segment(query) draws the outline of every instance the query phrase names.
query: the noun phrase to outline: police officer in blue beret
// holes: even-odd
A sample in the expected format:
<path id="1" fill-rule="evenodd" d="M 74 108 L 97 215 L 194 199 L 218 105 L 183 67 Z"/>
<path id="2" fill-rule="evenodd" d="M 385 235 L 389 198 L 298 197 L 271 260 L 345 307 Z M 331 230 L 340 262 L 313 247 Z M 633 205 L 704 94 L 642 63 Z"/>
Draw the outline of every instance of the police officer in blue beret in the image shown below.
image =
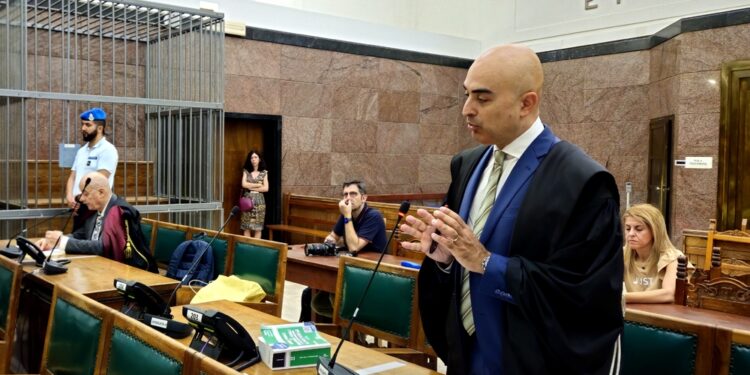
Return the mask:
<path id="1" fill-rule="evenodd" d="M 110 188 L 112 187 L 119 156 L 117 150 L 105 137 L 105 130 L 107 114 L 102 108 L 92 108 L 80 114 L 81 124 L 81 131 L 83 139 L 86 143 L 77 152 L 71 172 L 66 185 L 66 204 L 71 208 L 75 207 L 75 196 L 81 194 L 80 184 L 81 178 L 91 172 L 98 172 L 108 178 Z"/>

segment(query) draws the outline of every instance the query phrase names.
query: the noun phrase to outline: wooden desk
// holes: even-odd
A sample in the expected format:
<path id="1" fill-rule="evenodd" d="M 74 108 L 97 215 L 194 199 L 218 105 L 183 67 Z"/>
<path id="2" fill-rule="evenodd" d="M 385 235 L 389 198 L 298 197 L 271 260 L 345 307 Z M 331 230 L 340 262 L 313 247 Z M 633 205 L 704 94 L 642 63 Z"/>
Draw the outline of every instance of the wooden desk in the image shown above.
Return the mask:
<path id="1" fill-rule="evenodd" d="M 347 341 L 342 347 L 337 361 L 354 371 L 393 362 L 399 362 L 405 365 L 400 367 L 379 373 L 386 374 L 438 374 L 433 371 L 398 359 L 376 351 L 355 344 Z M 228 301 L 215 301 L 196 305 L 204 308 L 208 308 L 223 312 L 238 321 L 248 332 L 256 342 L 260 334 L 260 325 L 265 324 L 283 324 L 288 322 L 277 317 Z M 259 363 L 243 370 L 243 373 L 252 374 L 315 374 L 315 367 L 309 367 L 291 370 L 272 370 L 263 363 Z M 181 306 L 176 306 L 171 309 L 175 320 L 187 322 L 183 315 Z M 320 334 L 331 343 L 332 354 L 341 339 L 322 333 Z M 179 340 L 188 347 L 192 337 Z"/>
<path id="2" fill-rule="evenodd" d="M 711 310 L 691 307 L 673 304 L 628 304 L 626 308 L 626 312 L 631 312 L 629 311 L 665 316 L 672 319 L 680 319 L 703 324 L 713 326 L 719 329 L 734 330 L 750 330 L 750 317 Z"/>
<path id="3" fill-rule="evenodd" d="M 72 260 L 67 266 L 68 272 L 57 275 L 46 275 L 28 256 L 23 263 L 24 274 L 16 330 L 17 336 L 13 354 L 23 366 L 26 373 L 38 373 L 44 344 L 44 339 L 50 311 L 53 285 L 64 285 L 89 297 L 113 308 L 118 309 L 122 306 L 123 300 L 114 286 L 114 278 L 136 280 L 151 287 L 166 300 L 171 293 L 178 285 L 178 281 L 99 256 L 67 254 L 63 256 Z M 53 259 L 58 257 L 53 254 Z"/>
<path id="4" fill-rule="evenodd" d="M 23 272 L 32 276 L 24 278 L 50 292 L 55 285 L 64 285 L 110 307 L 117 308 L 121 307 L 122 298 L 115 288 L 113 282 L 116 277 L 127 280 L 136 280 L 151 287 L 166 300 L 177 286 L 179 281 L 146 271 L 100 256 L 87 256 L 65 255 L 72 262 L 67 265 L 68 272 L 57 275 L 48 275 L 42 272 L 41 268 L 35 266 L 33 260 L 27 258 L 23 263 Z"/>
<path id="5" fill-rule="evenodd" d="M 304 252 L 304 245 L 291 245 L 287 253 L 287 265 L 286 280 L 305 285 L 315 289 L 335 293 L 339 264 L 338 256 L 306 256 Z M 383 263 L 398 265 L 403 261 L 420 262 L 408 258 L 386 254 L 383 259 Z M 361 252 L 357 257 L 377 261 L 380 254 L 375 252 Z"/>

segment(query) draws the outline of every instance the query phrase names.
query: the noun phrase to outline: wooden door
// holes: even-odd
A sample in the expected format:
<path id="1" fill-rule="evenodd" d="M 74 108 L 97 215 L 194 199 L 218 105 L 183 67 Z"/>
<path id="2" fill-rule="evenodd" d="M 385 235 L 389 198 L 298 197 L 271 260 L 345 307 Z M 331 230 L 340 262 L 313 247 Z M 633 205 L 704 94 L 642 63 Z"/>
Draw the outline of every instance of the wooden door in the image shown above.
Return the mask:
<path id="1" fill-rule="evenodd" d="M 223 206 L 225 215 L 229 213 L 233 206 L 238 204 L 239 197 L 241 193 L 241 183 L 243 167 L 247 154 L 251 150 L 257 150 L 265 155 L 263 148 L 263 126 L 256 121 L 244 119 L 239 119 L 225 118 L 224 161 L 224 190 L 223 188 L 224 199 Z M 229 222 L 225 230 L 227 233 L 242 234 L 240 227 L 240 218 L 238 217 Z"/>
<path id="2" fill-rule="evenodd" d="M 241 191 L 242 170 L 247 154 L 251 150 L 256 150 L 261 153 L 268 171 L 269 191 L 264 194 L 266 205 L 266 211 L 265 224 L 280 224 L 281 215 L 281 117 L 279 116 L 225 113 L 224 165 L 224 197 L 223 208 L 227 215 L 233 206 L 237 205 Z M 230 221 L 225 230 L 229 233 L 242 234 L 240 227 L 240 217 Z M 262 238 L 267 238 L 266 232 Z"/>
<path id="3" fill-rule="evenodd" d="M 668 233 L 670 229 L 671 178 L 672 160 L 672 132 L 673 116 L 670 116 L 661 118 L 650 120 L 649 147 L 648 184 L 647 202 L 658 208 L 664 216 Z"/>
<path id="4" fill-rule="evenodd" d="M 717 211 L 718 216 L 717 229 L 721 231 L 739 229 L 743 218 L 750 218 L 750 178 L 747 171 L 750 166 L 750 116 L 750 60 L 741 60 L 723 64 L 722 68 L 721 91 L 721 111 L 718 170 L 718 184 Z"/>

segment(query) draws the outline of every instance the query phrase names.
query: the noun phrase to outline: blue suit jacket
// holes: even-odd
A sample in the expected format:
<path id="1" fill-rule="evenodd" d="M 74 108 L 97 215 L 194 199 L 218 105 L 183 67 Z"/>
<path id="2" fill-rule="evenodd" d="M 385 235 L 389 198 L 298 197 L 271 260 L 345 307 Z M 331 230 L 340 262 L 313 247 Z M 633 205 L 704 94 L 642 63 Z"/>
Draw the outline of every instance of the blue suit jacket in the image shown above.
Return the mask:
<path id="1" fill-rule="evenodd" d="M 610 174 L 576 148 L 564 142 L 558 147 L 559 139 L 546 127 L 519 159 L 502 187 L 479 240 L 492 254 L 484 275 L 470 273 L 470 285 L 476 335 L 470 339 L 461 325 L 459 309 L 462 267 L 455 261 L 448 275 L 427 258 L 420 272 L 420 308 L 428 340 L 448 366 L 449 373 L 495 374 L 542 373 L 551 371 L 548 365 L 565 367 L 568 360 L 579 361 L 567 352 L 582 349 L 575 343 L 563 342 L 559 345 L 545 341 L 546 335 L 552 339 L 563 338 L 582 329 L 564 320 L 559 322 L 549 313 L 557 308 L 565 319 L 571 311 L 590 307 L 595 301 L 575 305 L 580 298 L 574 288 L 563 289 L 570 280 L 560 280 L 559 275 L 571 272 L 582 291 L 591 291 L 590 281 L 598 297 L 606 295 L 608 325 L 602 330 L 608 344 L 615 343 L 607 335 L 622 328 L 620 307 L 609 302 L 616 293 L 619 302 L 622 262 L 617 189 Z M 485 146 L 461 153 L 451 163 L 452 182 L 447 197 L 447 204 L 466 221 L 483 171 L 491 157 L 492 147 Z M 603 220 L 605 227 L 596 231 L 593 241 L 580 241 L 590 223 Z M 593 351 L 583 347 L 584 358 L 599 365 L 603 351 L 598 347 Z M 610 268 L 607 280 L 578 269 Z M 592 196 L 592 206 L 578 198 L 585 193 Z M 571 362 L 570 371 L 584 373 L 597 371 L 577 368 Z M 554 157 L 544 164 L 553 149 L 557 149 Z M 548 238 L 526 247 L 538 237 Z M 590 192 L 583 191 L 588 184 L 596 188 Z M 601 333 L 595 328 L 590 332 L 598 337 Z M 581 230 L 574 230 L 577 222 L 581 222 Z M 551 320 L 547 326 L 538 320 Z M 619 323 L 611 320 L 619 315 Z M 553 297 L 558 292 L 562 298 Z"/>

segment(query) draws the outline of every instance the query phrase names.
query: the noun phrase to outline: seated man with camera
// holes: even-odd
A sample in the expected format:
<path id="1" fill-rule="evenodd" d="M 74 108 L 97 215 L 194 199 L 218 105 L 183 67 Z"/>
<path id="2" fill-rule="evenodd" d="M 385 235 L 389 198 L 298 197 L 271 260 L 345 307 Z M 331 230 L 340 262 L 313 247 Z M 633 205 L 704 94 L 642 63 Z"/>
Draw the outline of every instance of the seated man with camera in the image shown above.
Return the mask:
<path id="1" fill-rule="evenodd" d="M 343 183 L 342 198 L 338 205 L 341 213 L 331 233 L 325 239 L 325 244 L 330 244 L 334 247 L 343 247 L 354 257 L 359 251 L 381 251 L 387 242 L 384 219 L 381 213 L 376 209 L 369 207 L 366 203 L 367 198 L 365 183 L 356 180 Z M 332 316 L 332 295 L 324 292 L 318 292 L 312 304 L 317 313 L 324 316 Z M 311 301 L 312 290 L 308 288 L 303 291 L 300 321 L 309 321 L 311 317 L 310 301 Z M 330 254 L 329 247 L 316 251 L 308 245 L 306 251 L 308 255 L 323 255 Z M 311 254 L 315 251 L 319 254 Z"/>

